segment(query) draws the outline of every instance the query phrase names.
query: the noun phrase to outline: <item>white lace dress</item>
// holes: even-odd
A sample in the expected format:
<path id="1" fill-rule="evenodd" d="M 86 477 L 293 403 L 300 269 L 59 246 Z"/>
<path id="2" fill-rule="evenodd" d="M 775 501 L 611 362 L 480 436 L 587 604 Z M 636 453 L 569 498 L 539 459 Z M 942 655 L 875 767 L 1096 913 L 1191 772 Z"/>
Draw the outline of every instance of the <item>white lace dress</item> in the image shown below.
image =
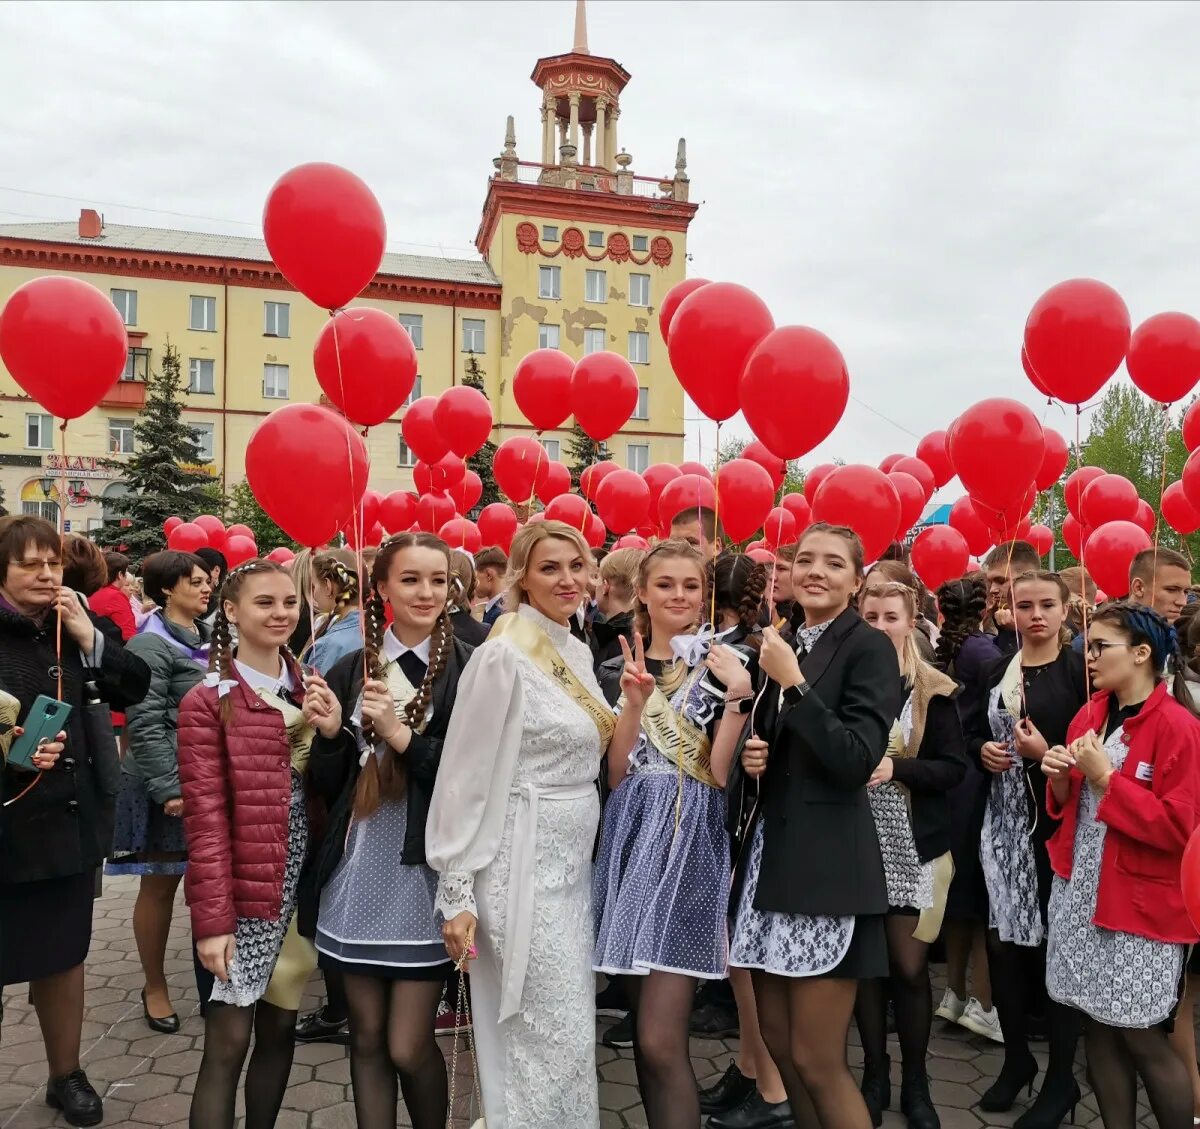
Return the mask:
<path id="1" fill-rule="evenodd" d="M 427 856 L 439 879 L 436 908 L 447 919 L 465 910 L 478 915 L 477 958 L 471 965 L 472 1003 L 487 1129 L 599 1129 L 595 1049 L 591 859 L 599 815 L 597 780 L 601 753 L 599 730 L 588 714 L 506 637 L 486 642 L 474 653 L 462 676 L 438 774 L 427 827 Z M 589 649 L 563 628 L 525 605 L 518 613 L 542 628 L 576 677 L 602 703 Z"/>

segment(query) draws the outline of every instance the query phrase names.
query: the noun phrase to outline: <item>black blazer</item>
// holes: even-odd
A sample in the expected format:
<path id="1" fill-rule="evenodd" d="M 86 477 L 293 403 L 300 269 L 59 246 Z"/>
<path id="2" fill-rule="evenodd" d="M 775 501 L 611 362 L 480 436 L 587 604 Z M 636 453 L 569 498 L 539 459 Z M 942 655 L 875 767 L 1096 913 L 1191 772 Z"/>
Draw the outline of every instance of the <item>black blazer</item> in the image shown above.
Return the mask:
<path id="1" fill-rule="evenodd" d="M 320 893 L 342 860 L 360 770 L 358 745 L 346 716 L 344 728 L 332 739 L 317 735 L 312 746 L 309 763 L 310 785 L 331 810 L 328 823 L 313 860 L 302 880 L 298 900 L 298 931 L 305 936 L 314 937 Z M 460 677 L 473 649 L 456 637 L 444 669 L 434 684 L 430 722 L 423 733 L 414 733 L 403 758 L 408 772 L 405 793 L 407 820 L 405 839 L 399 863 L 405 865 L 425 864 L 425 831 L 434 784 Z M 347 716 L 357 702 L 363 682 L 363 653 L 361 649 L 343 657 L 329 670 L 328 683 Z"/>
<path id="2" fill-rule="evenodd" d="M 474 619 L 469 610 L 461 609 L 450 614 L 450 618 L 455 636 L 473 649 L 485 642 L 490 632 L 490 626 Z"/>
<path id="3" fill-rule="evenodd" d="M 768 679 L 756 709 L 755 730 L 770 743 L 767 768 L 761 782 L 764 847 L 754 906 L 761 911 L 823 915 L 883 914 L 889 909 L 880 850 L 865 786 L 885 752 L 892 724 L 901 711 L 902 701 L 895 649 L 885 634 L 867 625 L 853 609 L 847 609 L 832 622 L 800 668 L 811 689 L 796 705 L 779 710 L 779 686 Z M 740 865 L 734 889 L 735 905 L 743 869 Z M 731 812 L 750 805 L 730 802 Z"/>
<path id="4" fill-rule="evenodd" d="M 929 699 L 924 730 L 916 757 L 898 758 L 894 761 L 893 780 L 910 788 L 912 829 L 918 856 L 924 863 L 950 850 L 950 793 L 965 777 L 968 766 L 965 740 L 954 697 L 941 695 Z"/>

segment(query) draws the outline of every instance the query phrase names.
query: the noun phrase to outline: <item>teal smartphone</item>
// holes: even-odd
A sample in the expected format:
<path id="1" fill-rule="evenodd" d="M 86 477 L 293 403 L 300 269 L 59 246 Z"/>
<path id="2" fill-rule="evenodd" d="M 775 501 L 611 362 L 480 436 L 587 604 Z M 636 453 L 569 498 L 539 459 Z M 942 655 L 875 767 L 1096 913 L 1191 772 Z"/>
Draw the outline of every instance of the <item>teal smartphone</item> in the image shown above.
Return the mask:
<path id="1" fill-rule="evenodd" d="M 24 733 L 14 740 L 7 758 L 7 763 L 11 766 L 33 769 L 33 756 L 42 744 L 53 742 L 59 733 L 64 730 L 72 709 L 71 705 L 40 694 L 30 709 L 23 724 Z"/>

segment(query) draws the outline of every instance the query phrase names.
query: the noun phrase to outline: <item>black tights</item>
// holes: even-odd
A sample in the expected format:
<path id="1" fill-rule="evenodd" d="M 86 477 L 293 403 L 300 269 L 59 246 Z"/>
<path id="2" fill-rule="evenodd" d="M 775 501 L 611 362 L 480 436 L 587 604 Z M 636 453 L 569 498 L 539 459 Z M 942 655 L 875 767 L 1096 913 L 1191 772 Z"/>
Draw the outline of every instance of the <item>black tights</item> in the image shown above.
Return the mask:
<path id="1" fill-rule="evenodd" d="M 254 1046 L 245 1080 L 245 1129 L 273 1129 L 286 1091 L 293 1058 L 296 1012 L 279 1008 L 260 1000 L 257 1004 L 242 1008 L 210 1001 L 206 1011 L 204 1049 L 190 1112 L 189 1129 L 234 1129 L 237 1086 L 253 1034 Z"/>
<path id="2" fill-rule="evenodd" d="M 1148 1029 L 1117 1029 L 1089 1019 L 1084 1033 L 1089 1075 L 1103 1124 L 1108 1129 L 1123 1129 L 1136 1123 L 1137 1081 L 1140 1076 L 1159 1129 L 1190 1129 L 1193 1115 L 1191 1086 L 1187 1068 L 1172 1050 L 1164 1025 Z"/>
<path id="3" fill-rule="evenodd" d="M 922 1077 L 925 1071 L 932 1016 L 932 1000 L 928 964 L 928 944 L 912 936 L 919 919 L 917 915 L 891 913 L 886 919 L 889 966 L 889 977 L 859 981 L 854 1015 L 861 1037 L 866 1068 L 886 1075 L 885 1063 L 887 1038 L 886 1005 L 889 994 L 893 999 L 897 1032 L 902 1054 L 904 1076 Z"/>
<path id="4" fill-rule="evenodd" d="M 446 1064 L 437 1046 L 434 1027 L 443 981 L 391 981 L 345 972 L 344 982 L 349 1018 L 351 1074 L 358 1129 L 396 1129 L 398 1087 L 403 1096 L 413 1129 L 445 1129 L 449 1107 Z"/>
<path id="5" fill-rule="evenodd" d="M 624 980 L 634 1017 L 634 1055 L 639 1087 L 649 1129 L 693 1129 L 700 1124 L 699 1097 L 689 1049 L 689 1022 L 696 995 L 696 979 L 685 975 L 652 970 L 647 977 L 628 977 Z"/>

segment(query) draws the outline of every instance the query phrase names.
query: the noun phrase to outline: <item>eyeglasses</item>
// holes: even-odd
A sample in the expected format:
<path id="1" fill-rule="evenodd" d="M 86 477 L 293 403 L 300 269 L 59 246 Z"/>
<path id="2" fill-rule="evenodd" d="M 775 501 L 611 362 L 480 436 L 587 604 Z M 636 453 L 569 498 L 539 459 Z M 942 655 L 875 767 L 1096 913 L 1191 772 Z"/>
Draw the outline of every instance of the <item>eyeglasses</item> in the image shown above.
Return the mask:
<path id="1" fill-rule="evenodd" d="M 1100 641 L 1096 640 L 1089 642 L 1087 649 L 1087 653 L 1090 658 L 1095 659 L 1099 659 L 1103 654 L 1105 650 L 1116 647 L 1130 647 L 1133 645 L 1128 643 Z"/>
<path id="2" fill-rule="evenodd" d="M 30 573 L 35 573 L 47 568 L 52 571 L 60 571 L 63 567 L 62 562 L 54 558 L 42 559 L 15 561 L 11 562 L 12 566 Z"/>

